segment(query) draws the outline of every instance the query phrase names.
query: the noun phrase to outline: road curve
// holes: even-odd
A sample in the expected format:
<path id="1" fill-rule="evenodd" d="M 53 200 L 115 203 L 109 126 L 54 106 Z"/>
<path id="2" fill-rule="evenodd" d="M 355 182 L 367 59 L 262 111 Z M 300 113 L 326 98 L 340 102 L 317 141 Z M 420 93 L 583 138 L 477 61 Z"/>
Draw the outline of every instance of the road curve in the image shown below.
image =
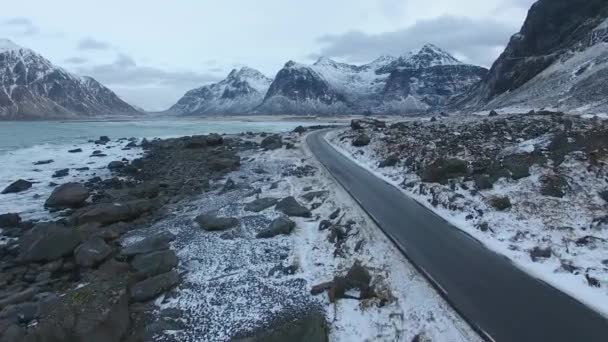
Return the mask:
<path id="1" fill-rule="evenodd" d="M 306 141 L 311 151 L 332 175 L 350 194 L 406 256 L 427 278 L 460 315 L 472 325 L 486 340 L 516 342 L 559 342 L 608 342 L 608 320 L 598 313 L 544 282 L 533 277 L 516 267 L 505 257 L 490 251 L 476 240 L 450 224 L 397 189 L 336 151 L 324 138 L 326 131 L 310 133 Z"/>

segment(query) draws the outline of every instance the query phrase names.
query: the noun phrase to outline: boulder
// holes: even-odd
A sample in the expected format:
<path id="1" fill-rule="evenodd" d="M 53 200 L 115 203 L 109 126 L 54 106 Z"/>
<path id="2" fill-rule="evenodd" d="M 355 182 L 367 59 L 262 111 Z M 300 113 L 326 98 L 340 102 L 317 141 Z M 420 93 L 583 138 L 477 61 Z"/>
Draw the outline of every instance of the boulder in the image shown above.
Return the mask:
<path id="1" fill-rule="evenodd" d="M 76 248 L 75 253 L 75 263 L 82 267 L 92 267 L 98 265 L 108 257 L 109 257 L 113 250 L 102 238 L 98 237 L 94 237 L 86 241 Z"/>
<path id="2" fill-rule="evenodd" d="M 61 178 L 66 176 L 69 175 L 69 168 L 65 168 L 55 171 L 51 178 Z"/>
<path id="3" fill-rule="evenodd" d="M 371 285 L 371 276 L 366 268 L 357 262 L 348 270 L 345 276 L 335 276 L 332 282 L 324 283 L 314 286 L 311 290 L 311 294 L 316 295 L 328 290 L 329 300 L 333 303 L 339 299 L 344 298 L 358 299 L 360 300 L 374 297 L 375 293 Z M 358 295 L 355 296 L 349 292 L 352 290 L 358 290 Z"/>
<path id="4" fill-rule="evenodd" d="M 102 203 L 93 205 L 86 207 L 74 214 L 74 218 L 77 224 L 82 224 L 92 222 L 96 222 L 102 225 L 107 225 L 118 222 L 125 221 L 130 221 L 139 217 L 144 213 L 150 210 L 154 207 L 153 203 L 149 200 L 142 199 L 127 202 L 117 203 Z"/>
<path id="5" fill-rule="evenodd" d="M 301 134 L 306 132 L 306 128 L 300 125 L 301 126 L 297 126 L 293 131 L 295 133 Z"/>
<path id="6" fill-rule="evenodd" d="M 48 160 L 42 160 L 34 162 L 33 165 L 44 165 L 49 164 L 54 162 L 54 160 L 50 159 Z"/>
<path id="7" fill-rule="evenodd" d="M 489 117 L 493 117 L 498 116 L 498 114 L 495 110 L 491 110 L 488 115 Z"/>
<path id="8" fill-rule="evenodd" d="M 106 143 L 111 141 L 109 137 L 107 136 L 99 136 L 101 137 L 97 140 L 105 143 Z"/>
<path id="9" fill-rule="evenodd" d="M 128 246 L 123 247 L 119 254 L 129 257 L 141 254 L 146 254 L 158 251 L 167 250 L 169 249 L 169 243 L 175 240 L 175 235 L 169 232 L 163 232 L 145 238 L 139 241 Z"/>
<path id="10" fill-rule="evenodd" d="M 608 203 L 608 190 L 604 190 L 599 192 L 598 193 L 598 194 L 602 200 L 603 200 Z"/>
<path id="11" fill-rule="evenodd" d="M 274 198 L 260 198 L 246 204 L 244 208 L 245 211 L 254 212 L 260 212 L 277 204 L 278 203 L 278 199 Z"/>
<path id="12" fill-rule="evenodd" d="M 21 179 L 20 179 L 7 186 L 1 193 L 3 194 L 16 193 L 24 191 L 32 187 L 32 183 L 28 181 Z"/>
<path id="13" fill-rule="evenodd" d="M 360 130 L 364 129 L 363 125 L 361 120 L 356 119 L 352 119 L 354 120 L 351 120 L 351 125 L 350 123 L 351 129 L 356 130 Z"/>
<path id="14" fill-rule="evenodd" d="M 28 262 L 52 261 L 62 257 L 71 255 L 76 247 L 81 243 L 81 237 L 79 233 L 76 229 L 59 225 L 54 223 L 39 223 L 24 234 L 20 241 L 20 248 L 19 255 L 21 260 Z"/>
<path id="15" fill-rule="evenodd" d="M 549 247 L 545 248 L 539 247 L 537 246 L 530 250 L 529 253 L 532 260 L 536 262 L 537 260 L 550 258 L 552 255 L 552 249 Z"/>
<path id="16" fill-rule="evenodd" d="M 78 148 L 74 149 L 68 150 L 68 153 L 80 153 L 84 151 L 80 148 Z"/>
<path id="17" fill-rule="evenodd" d="M 131 262 L 132 267 L 138 272 L 148 277 L 154 276 L 171 271 L 175 267 L 177 266 L 178 262 L 177 256 L 173 250 L 165 250 L 149 253 L 136 255 L 134 259 Z"/>
<path id="18" fill-rule="evenodd" d="M 153 299 L 168 290 L 176 286 L 180 281 L 180 277 L 176 271 L 172 271 L 166 273 L 160 274 L 150 278 L 148 278 L 133 285 L 130 290 L 131 299 L 135 302 L 141 302 Z"/>
<path id="19" fill-rule="evenodd" d="M 290 196 L 283 199 L 276 205 L 276 209 L 288 216 L 303 217 L 311 217 L 311 213 L 310 210 L 303 206 L 299 203 L 297 201 L 294 197 Z"/>
<path id="20" fill-rule="evenodd" d="M 5 214 L 1 214 L 0 217 L 0 228 L 5 227 L 18 227 L 21 222 L 22 221 L 20 215 L 16 213 L 9 213 Z"/>
<path id="21" fill-rule="evenodd" d="M 505 196 L 494 196 L 489 199 L 489 202 L 492 207 L 499 211 L 503 211 L 507 210 L 512 207 L 509 197 Z"/>
<path id="22" fill-rule="evenodd" d="M 209 134 L 206 139 L 207 145 L 211 147 L 218 146 L 222 145 L 224 141 L 223 142 L 223 137 L 218 134 L 212 133 L 213 134 Z"/>
<path id="23" fill-rule="evenodd" d="M 108 164 L 107 168 L 111 170 L 116 170 L 121 169 L 125 167 L 125 164 L 121 161 L 112 161 Z"/>
<path id="24" fill-rule="evenodd" d="M 79 183 L 66 183 L 55 188 L 45 203 L 45 207 L 50 208 L 73 208 L 82 206 L 90 194 L 89 190 L 83 185 Z"/>
<path id="25" fill-rule="evenodd" d="M 283 143 L 280 135 L 275 134 L 273 135 L 267 136 L 267 137 L 263 139 L 260 146 L 266 150 L 273 150 L 282 148 Z"/>
<path id="26" fill-rule="evenodd" d="M 322 191 L 314 191 L 308 192 L 302 195 L 301 197 L 304 199 L 309 202 L 315 199 L 316 198 L 324 198 L 328 196 L 329 195 L 329 191 L 325 190 L 320 190 Z"/>
<path id="27" fill-rule="evenodd" d="M 473 175 L 473 179 L 477 189 L 480 190 L 485 190 L 493 188 L 493 181 L 491 177 L 487 175 L 479 174 Z"/>
<path id="28" fill-rule="evenodd" d="M 204 214 L 196 217 L 195 220 L 199 225 L 203 229 L 207 231 L 220 231 L 229 229 L 238 226 L 240 222 L 237 218 L 219 217 L 209 214 Z"/>
<path id="29" fill-rule="evenodd" d="M 466 176 L 469 172 L 468 164 L 466 161 L 454 158 L 449 159 L 439 158 L 422 169 L 421 178 L 422 182 L 439 183 L 445 184 L 450 179 Z"/>
<path id="30" fill-rule="evenodd" d="M 368 135 L 364 134 L 359 134 L 352 142 L 352 146 L 357 147 L 363 147 L 369 145 L 369 144 L 371 141 L 370 137 Z"/>
<path id="31" fill-rule="evenodd" d="M 130 325 L 129 304 L 129 298 L 124 280 L 119 278 L 106 281 L 92 282 L 82 287 L 67 292 L 44 310 L 37 324 L 28 328 L 28 341 L 60 341 L 89 342 L 117 342 L 122 341 L 126 334 Z"/>
<path id="32" fill-rule="evenodd" d="M 399 162 L 399 158 L 398 155 L 394 154 L 393 154 L 389 156 L 385 159 L 386 160 L 381 161 L 378 166 L 381 168 L 389 167 L 393 167 L 394 166 Z"/>
<path id="33" fill-rule="evenodd" d="M 218 155 L 211 156 L 208 162 L 208 166 L 210 170 L 217 172 L 234 170 L 240 166 L 240 157 L 236 155 L 232 154 L 224 154 Z"/>
<path id="34" fill-rule="evenodd" d="M 541 194 L 545 196 L 555 197 L 562 198 L 569 187 L 568 181 L 562 176 L 558 175 L 550 175 L 548 176 L 543 176 L 540 180 L 542 185 L 541 188 Z"/>
<path id="35" fill-rule="evenodd" d="M 296 225 L 292 220 L 283 217 L 279 217 L 271 222 L 270 226 L 266 229 L 260 232 L 255 236 L 258 238 L 270 238 L 274 237 L 278 235 L 289 235 L 294 229 Z"/>
<path id="36" fill-rule="evenodd" d="M 318 310 L 311 310 L 294 317 L 290 315 L 280 315 L 275 319 L 269 323 L 268 327 L 243 334 L 243 336 L 238 336 L 230 340 L 237 342 L 282 342 L 286 341 L 295 342 L 329 342 L 329 326 L 322 311 Z"/>
<path id="37" fill-rule="evenodd" d="M 236 190 L 237 188 L 237 186 L 235 182 L 230 178 L 228 178 L 224 184 L 222 188 L 221 193 L 225 193 Z"/>

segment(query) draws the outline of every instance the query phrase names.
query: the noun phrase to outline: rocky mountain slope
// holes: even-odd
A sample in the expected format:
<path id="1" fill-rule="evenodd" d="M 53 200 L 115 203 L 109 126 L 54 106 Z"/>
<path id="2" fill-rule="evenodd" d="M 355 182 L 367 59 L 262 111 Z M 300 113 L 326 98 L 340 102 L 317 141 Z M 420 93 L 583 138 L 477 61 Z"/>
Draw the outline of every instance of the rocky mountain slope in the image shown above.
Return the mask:
<path id="1" fill-rule="evenodd" d="M 320 58 L 314 65 L 304 65 L 290 61 L 279 71 L 262 104 L 256 111 L 260 113 L 313 114 L 342 114 L 370 112 L 375 113 L 399 113 L 418 112 L 444 105 L 449 97 L 463 92 L 482 78 L 487 70 L 483 68 L 462 63 L 446 52 L 428 43 L 415 53 L 409 53 L 398 58 L 387 56 L 382 57 L 368 64 L 359 66 L 336 62 L 327 58 Z"/>
<path id="2" fill-rule="evenodd" d="M 92 78 L 76 76 L 54 65 L 42 56 L 29 49 L 23 48 L 8 40 L 0 40 L 0 119 L 40 119 L 85 117 L 98 115 L 139 114 L 140 112 L 122 100 L 110 90 Z"/>
<path id="3" fill-rule="evenodd" d="M 187 115 L 239 114 L 248 114 L 261 103 L 272 81 L 257 70 L 248 67 L 244 67 L 239 70 L 232 70 L 225 80 L 188 91 L 178 102 L 168 110 L 174 114 Z"/>
<path id="4" fill-rule="evenodd" d="M 492 67 L 488 75 L 472 91 L 454 101 L 456 107 L 467 109 L 500 108 L 517 106 L 534 108 L 547 107 L 566 110 L 605 111 L 608 107 L 608 101 L 605 96 L 608 92 L 608 84 L 605 80 L 608 75 L 608 3 L 604 0 L 540 0 L 532 6 L 520 32 L 513 36 L 505 50 Z"/>

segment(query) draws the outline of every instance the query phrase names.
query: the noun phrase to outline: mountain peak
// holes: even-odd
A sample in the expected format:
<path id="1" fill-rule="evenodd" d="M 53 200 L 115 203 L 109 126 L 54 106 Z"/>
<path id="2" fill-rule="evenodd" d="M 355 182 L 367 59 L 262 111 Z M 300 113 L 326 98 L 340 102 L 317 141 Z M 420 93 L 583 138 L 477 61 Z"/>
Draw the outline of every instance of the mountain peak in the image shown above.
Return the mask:
<path id="1" fill-rule="evenodd" d="M 8 39 L 0 39 L 0 53 L 10 51 L 22 49 L 22 47 L 16 44 L 12 41 Z"/>
<path id="2" fill-rule="evenodd" d="M 318 58 L 318 60 L 313 64 L 316 65 L 337 65 L 338 63 L 330 58 L 323 56 L 322 56 Z"/>
<path id="3" fill-rule="evenodd" d="M 457 65 L 462 63 L 450 54 L 444 50 L 430 43 L 427 43 L 421 47 L 419 51 L 411 55 L 410 59 L 419 62 L 423 62 L 423 64 L 429 64 L 426 66 L 443 65 Z"/>

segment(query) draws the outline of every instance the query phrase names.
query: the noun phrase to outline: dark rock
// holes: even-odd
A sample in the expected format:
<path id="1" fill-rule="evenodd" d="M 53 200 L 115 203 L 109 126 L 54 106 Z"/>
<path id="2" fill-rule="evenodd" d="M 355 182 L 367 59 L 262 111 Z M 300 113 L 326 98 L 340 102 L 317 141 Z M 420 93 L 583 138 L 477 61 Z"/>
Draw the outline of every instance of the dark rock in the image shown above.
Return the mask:
<path id="1" fill-rule="evenodd" d="M 46 309 L 38 320 L 38 324 L 28 329 L 28 341 L 46 341 L 53 342 L 57 341 L 92 342 L 120 342 L 126 334 L 130 324 L 129 299 L 124 281 L 120 279 L 114 279 L 109 281 L 97 282 L 92 282 L 82 287 L 67 292 Z"/>
<path id="2" fill-rule="evenodd" d="M 0 313 L 0 320 L 2 319 L 10 321 L 12 323 L 26 324 L 35 319 L 38 318 L 40 311 L 40 307 L 38 303 L 32 302 L 26 302 L 5 307 Z"/>
<path id="3" fill-rule="evenodd" d="M 74 219 L 78 224 L 82 224 L 92 222 L 96 222 L 102 225 L 107 225 L 122 221 L 130 221 L 139 217 L 144 213 L 152 209 L 154 206 L 152 202 L 148 200 L 133 200 L 133 201 L 118 203 L 102 203 L 89 206 L 80 210 L 74 214 Z"/>
<path id="4" fill-rule="evenodd" d="M 311 294 L 315 295 L 321 293 L 326 290 L 328 290 L 329 300 L 333 303 L 341 298 L 364 299 L 371 298 L 375 296 L 374 290 L 371 286 L 371 276 L 367 270 L 356 261 L 355 264 L 350 268 L 345 276 L 338 276 L 334 277 L 333 281 L 328 283 L 324 283 L 316 286 L 311 289 Z M 358 290 L 359 294 L 356 298 L 346 293 L 351 290 Z"/>
<path id="5" fill-rule="evenodd" d="M 290 196 L 283 199 L 276 205 L 276 209 L 288 216 L 303 217 L 311 217 L 311 212 L 305 207 L 298 203 L 294 197 Z"/>
<path id="6" fill-rule="evenodd" d="M 81 148 L 78 148 L 74 149 L 68 150 L 69 153 L 80 153 L 84 151 Z"/>
<path id="7" fill-rule="evenodd" d="M 69 168 L 64 168 L 66 169 L 56 170 L 52 176 L 52 178 L 61 178 L 66 176 L 69 175 Z"/>
<path id="8" fill-rule="evenodd" d="M 351 125 L 350 123 L 351 129 L 356 130 L 361 130 L 365 128 L 363 126 L 361 120 L 360 120 L 355 119 L 351 120 Z"/>
<path id="9" fill-rule="evenodd" d="M 90 194 L 89 190 L 81 184 L 77 183 L 66 183 L 55 188 L 45 203 L 45 207 L 50 208 L 73 208 L 82 206 Z"/>
<path id="10" fill-rule="evenodd" d="M 260 198 L 246 204 L 244 208 L 245 211 L 256 212 L 260 212 L 277 204 L 278 203 L 278 199 L 274 198 Z"/>
<path id="11" fill-rule="evenodd" d="M 280 135 L 275 134 L 267 137 L 263 139 L 260 146 L 266 150 L 273 150 L 282 148 L 283 143 Z"/>
<path id="12" fill-rule="evenodd" d="M 180 281 L 180 277 L 176 271 L 173 271 L 164 273 L 144 280 L 133 285 L 130 290 L 131 299 L 135 302 L 141 302 L 153 299 L 163 293 L 178 285 Z"/>
<path id="13" fill-rule="evenodd" d="M 21 222 L 22 221 L 20 215 L 16 213 L 9 213 L 5 214 L 1 214 L 0 217 L 0 227 L 5 227 L 3 228 L 12 227 L 18 227 Z"/>
<path id="14" fill-rule="evenodd" d="M 337 209 L 333 212 L 330 214 L 329 219 L 333 220 L 337 218 L 341 211 L 341 209 L 339 208 Z"/>
<path id="15" fill-rule="evenodd" d="M 230 340 L 237 342 L 283 342 L 287 341 L 292 342 L 329 342 L 329 325 L 321 311 L 312 311 L 296 317 L 285 317 L 281 316 L 270 323 L 270 327 L 250 332 L 242 336 L 238 336 Z"/>
<path id="16" fill-rule="evenodd" d="M 74 170 L 79 171 L 87 171 L 91 169 L 88 167 L 79 167 L 81 168 L 77 168 Z"/>
<path id="17" fill-rule="evenodd" d="M 466 176 L 469 172 L 469 168 L 467 162 L 462 160 L 453 158 L 449 159 L 439 158 L 429 165 L 426 166 L 422 171 L 421 178 L 423 182 L 433 182 L 445 184 L 450 179 Z"/>
<path id="18" fill-rule="evenodd" d="M 213 147 L 222 145 L 224 141 L 222 136 L 218 135 L 220 134 L 211 133 L 213 134 L 209 134 L 206 139 L 207 145 L 208 146 Z"/>
<path id="19" fill-rule="evenodd" d="M 76 248 L 74 252 L 74 259 L 77 264 L 82 267 L 91 267 L 95 266 L 99 264 L 107 258 L 113 251 L 112 247 L 111 247 L 105 243 L 104 239 L 98 237 L 94 237 L 86 241 Z"/>
<path id="20" fill-rule="evenodd" d="M 44 165 L 49 164 L 54 162 L 54 160 L 50 159 L 48 160 L 43 160 L 34 162 L 33 165 Z"/>
<path id="21" fill-rule="evenodd" d="M 175 235 L 169 232 L 163 232 L 144 238 L 144 239 L 123 248 L 119 253 L 127 257 L 134 256 L 140 254 L 145 254 L 158 251 L 167 250 L 169 249 L 169 243 L 175 240 Z"/>
<path id="22" fill-rule="evenodd" d="M 608 190 L 605 190 L 598 193 L 598 194 L 600 197 L 601 198 L 606 202 L 608 202 Z"/>
<path id="23" fill-rule="evenodd" d="M 493 187 L 493 181 L 491 177 L 487 175 L 483 175 L 477 174 L 473 176 L 473 179 L 477 189 L 480 190 L 492 189 Z"/>
<path id="24" fill-rule="evenodd" d="M 171 271 L 175 267 L 177 266 L 178 262 L 177 256 L 173 250 L 164 250 L 162 251 L 153 252 L 146 254 L 142 254 L 136 255 L 134 259 L 131 262 L 132 267 L 138 272 L 148 277 L 154 276 Z"/>
<path id="25" fill-rule="evenodd" d="M 294 133 L 298 133 L 301 134 L 306 132 L 306 128 L 300 125 L 301 126 L 297 126 L 293 131 Z"/>
<path id="26" fill-rule="evenodd" d="M 380 162 L 379 165 L 380 168 L 391 167 L 395 166 L 399 161 L 399 159 L 398 155 L 394 154 L 392 154 L 383 161 Z"/>
<path id="27" fill-rule="evenodd" d="M 507 210 L 512 207 L 509 197 L 505 196 L 496 196 L 489 199 L 489 202 L 492 207 L 499 211 L 503 211 Z"/>
<path id="28" fill-rule="evenodd" d="M 213 156 L 209 159 L 208 164 L 209 169 L 216 172 L 231 170 L 234 170 L 240 166 L 240 158 L 235 155 L 220 155 L 218 156 Z"/>
<path id="29" fill-rule="evenodd" d="M 101 137 L 97 140 L 105 143 L 106 143 L 111 141 L 109 137 L 107 136 L 99 136 Z"/>
<path id="30" fill-rule="evenodd" d="M 207 231 L 220 231 L 229 229 L 238 226 L 240 222 L 237 218 L 219 217 L 209 214 L 204 214 L 196 217 L 195 220 L 199 225 L 203 229 Z"/>
<path id="31" fill-rule="evenodd" d="M 359 134 L 352 142 L 352 146 L 357 147 L 363 147 L 368 145 L 371 141 L 370 137 L 368 135 L 364 134 Z"/>
<path id="32" fill-rule="evenodd" d="M 304 199 L 309 202 L 315 199 L 316 198 L 324 198 L 328 196 L 329 195 L 329 191 L 323 190 L 319 191 L 315 191 L 306 193 L 301 196 Z"/>
<path id="33" fill-rule="evenodd" d="M 230 178 L 228 178 L 225 183 L 221 191 L 221 193 L 225 193 L 236 190 L 237 188 L 237 186 L 235 182 Z"/>
<path id="34" fill-rule="evenodd" d="M 566 191 L 569 187 L 567 180 L 563 177 L 558 175 L 551 175 L 547 176 L 541 177 L 541 183 L 542 185 L 541 190 L 541 194 L 545 196 L 555 197 L 560 198 L 564 196 Z"/>
<path id="35" fill-rule="evenodd" d="M 493 117 L 498 116 L 498 113 L 496 111 L 492 110 L 489 112 L 489 117 Z"/>
<path id="36" fill-rule="evenodd" d="M 130 141 L 126 146 L 125 144 L 125 148 L 133 148 L 137 147 L 137 143 L 134 141 Z"/>
<path id="37" fill-rule="evenodd" d="M 255 236 L 258 238 L 270 238 L 274 237 L 278 235 L 288 235 L 292 232 L 296 225 L 292 220 L 282 217 L 280 217 L 272 221 L 272 222 L 268 228 L 260 232 Z"/>
<path id="38" fill-rule="evenodd" d="M 116 170 L 121 169 L 125 167 L 125 164 L 121 161 L 113 161 L 108 164 L 107 168 L 111 170 Z"/>
<path id="39" fill-rule="evenodd" d="M 21 239 L 20 250 L 19 254 L 21 260 L 28 262 L 35 261 L 51 261 L 61 257 L 71 255 L 76 247 L 80 244 L 81 240 L 80 234 L 76 229 L 62 226 L 52 223 L 39 223 L 25 233 Z"/>
<path id="40" fill-rule="evenodd" d="M 539 259 L 543 259 L 550 258 L 552 255 L 552 251 L 551 247 L 543 248 L 537 246 L 532 249 L 529 253 L 532 260 L 536 262 Z"/>
<path id="41" fill-rule="evenodd" d="M 2 194 L 16 193 L 24 191 L 32 187 L 32 183 L 28 181 L 21 179 L 20 179 L 7 186 L 2 192 Z"/>
<path id="42" fill-rule="evenodd" d="M 332 222 L 328 220 L 322 220 L 319 224 L 318 228 L 320 231 L 325 230 L 332 226 Z"/>

